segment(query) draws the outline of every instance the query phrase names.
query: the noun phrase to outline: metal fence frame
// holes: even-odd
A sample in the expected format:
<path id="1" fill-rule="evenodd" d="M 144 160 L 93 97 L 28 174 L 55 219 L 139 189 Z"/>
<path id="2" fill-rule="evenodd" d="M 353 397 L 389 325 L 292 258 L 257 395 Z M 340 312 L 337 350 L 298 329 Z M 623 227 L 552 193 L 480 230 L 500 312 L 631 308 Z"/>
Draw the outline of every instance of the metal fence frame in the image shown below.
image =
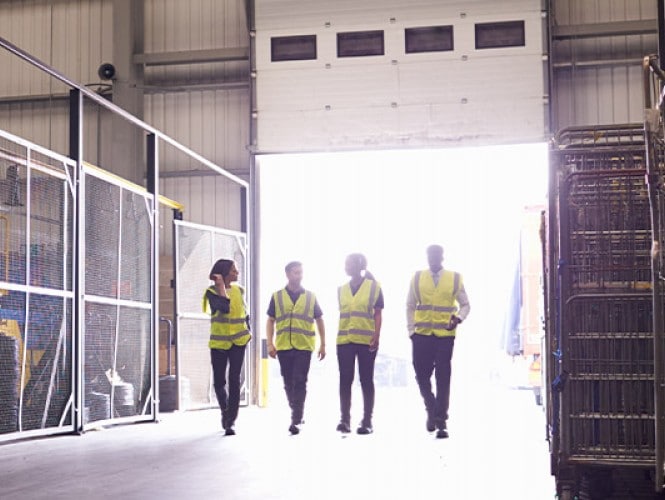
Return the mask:
<path id="1" fill-rule="evenodd" d="M 73 343 L 72 354 L 75 361 L 72 373 L 73 394 L 71 407 L 73 412 L 71 432 L 84 432 L 83 365 L 80 360 L 84 344 L 84 314 L 82 305 L 85 294 L 85 242 L 82 236 L 84 204 L 84 196 L 82 178 L 84 174 L 84 136 L 83 120 L 85 103 L 89 101 L 141 130 L 145 136 L 147 178 L 145 191 L 160 203 L 165 199 L 158 193 L 160 144 L 170 145 L 194 161 L 237 184 L 242 190 L 243 228 L 251 233 L 247 215 L 252 207 L 248 196 L 249 184 L 209 160 L 82 85 L 74 81 L 4 38 L 0 37 L 0 47 L 65 85 L 69 88 L 69 157 L 58 155 L 36 145 L 29 144 L 34 150 L 56 158 L 72 167 L 74 181 L 72 185 L 75 190 L 74 257 L 72 265 L 73 279 L 73 320 L 72 333 Z M 151 335 L 152 343 L 151 356 L 153 396 L 150 419 L 158 419 L 158 392 L 159 376 L 157 368 L 158 351 L 159 313 L 156 301 L 157 296 L 159 232 L 158 224 L 159 216 L 158 203 L 152 203 L 153 228 L 151 238 L 153 250 L 150 263 L 152 280 L 151 287 Z M 0 434 L 0 442 L 32 435 Z M 126 187 L 132 184 L 118 178 Z M 16 142 L 30 144 L 16 137 Z M 175 210 L 182 208 L 171 205 Z"/>
<path id="2" fill-rule="evenodd" d="M 183 228 L 198 230 L 204 233 L 232 238 L 236 240 L 244 258 L 244 266 L 240 269 L 241 285 L 246 291 L 246 303 L 247 311 L 251 311 L 251 282 L 251 268 L 248 264 L 249 258 L 249 242 L 247 233 L 176 220 L 174 224 L 174 255 L 176 264 L 175 281 L 176 286 L 175 305 L 176 357 L 176 402 L 178 410 L 191 409 L 199 409 L 216 407 L 217 403 L 212 384 L 212 371 L 208 358 L 202 360 L 207 371 L 209 380 L 209 402 L 188 406 L 183 395 L 181 379 L 184 353 L 185 339 L 188 334 L 182 324 L 182 320 L 200 320 L 204 325 L 206 341 L 208 337 L 210 318 L 208 314 L 202 312 L 199 306 L 196 311 L 186 311 L 182 304 L 182 294 L 194 294 L 196 304 L 199 305 L 204 289 L 200 287 L 192 289 L 182 284 L 179 264 L 181 260 L 180 241 L 181 232 Z M 252 387 L 251 355 L 249 348 L 245 352 L 245 361 L 243 365 L 244 380 L 241 386 L 241 405 L 248 405 L 251 399 L 249 395 Z M 212 266 L 217 258 L 233 258 L 229 255 L 215 255 L 214 248 L 214 239 L 210 240 L 212 261 L 200 263 L 205 266 L 206 271 Z M 200 276 L 201 282 L 207 282 L 207 276 Z M 207 350 L 207 341 L 205 345 Z"/>
<path id="3" fill-rule="evenodd" d="M 72 160 L 7 132 L 0 130 L 0 138 L 25 148 L 26 154 L 24 158 L 17 155 L 8 155 L 4 152 L 0 152 L 3 159 L 25 166 L 28 171 L 39 170 L 51 176 L 57 177 L 66 182 L 73 197 L 77 180 L 75 177 L 68 177 L 68 168 L 76 176 L 75 164 Z M 74 266 L 74 259 L 70 262 L 63 262 L 63 289 L 45 288 L 30 284 L 30 253 L 26 253 L 26 281 L 24 285 L 3 280 L 0 288 L 26 294 L 26 309 L 24 313 L 25 331 L 24 336 L 26 341 L 29 335 L 29 298 L 31 294 L 36 294 L 59 297 L 65 301 L 69 300 L 74 301 L 75 295 L 73 289 L 67 289 L 67 281 L 68 263 L 70 273 Z M 75 431 L 75 427 L 72 418 L 70 425 L 64 425 L 68 413 L 72 411 L 73 405 L 73 389 L 70 394 L 64 411 L 60 418 L 60 425 L 55 427 L 46 427 L 43 415 L 42 422 L 42 428 L 27 430 L 22 429 L 22 419 L 21 415 L 24 402 L 24 391 L 22 387 L 19 394 L 18 427 L 15 433 L 0 434 L 0 442 L 23 437 L 28 438 Z M 64 168 L 64 173 L 59 173 L 41 166 L 32 159 L 33 152 L 61 163 Z M 64 247 L 75 243 L 74 234 L 62 234 Z M 21 364 L 21 387 L 25 379 L 25 358 L 18 360 Z M 31 233 L 27 222 L 26 239 L 26 248 L 30 247 Z M 30 207 L 31 203 L 29 186 L 26 190 L 25 206 Z M 74 373 L 72 369 L 71 374 L 71 387 L 74 388 Z M 26 215 L 26 221 L 30 220 L 30 212 L 27 208 Z M 69 333 L 73 337 L 73 321 Z M 63 316 L 63 322 L 67 323 Z M 64 251 L 63 256 L 68 252 Z M 57 350 L 62 346 L 58 345 Z"/>
<path id="4" fill-rule="evenodd" d="M 116 385 L 111 383 L 109 399 L 109 417 L 93 420 L 83 418 L 81 427 L 83 431 L 114 423 L 127 423 L 154 420 L 157 415 L 155 374 L 157 361 L 154 355 L 156 339 L 155 334 L 151 332 L 150 339 L 150 356 L 151 384 L 149 392 L 138 413 L 130 416 L 116 416 L 114 392 Z M 115 297 L 91 294 L 86 280 L 84 289 L 85 293 L 81 295 L 78 310 L 82 312 L 86 311 L 88 305 L 104 305 L 117 307 L 115 327 L 113 373 L 117 372 L 116 360 L 118 348 L 119 329 L 121 324 L 119 315 L 121 308 L 148 310 L 153 318 L 156 313 L 157 307 L 155 297 L 151 292 L 150 302 L 122 298 L 122 289 L 120 275 L 121 266 L 119 262 Z M 153 196 L 140 187 L 131 184 L 90 165 L 84 164 L 80 184 L 83 188 L 80 195 L 85 197 L 81 201 L 83 206 L 87 207 L 88 200 L 84 193 L 87 179 L 93 177 L 119 189 L 119 194 L 128 191 L 145 199 L 150 218 L 149 222 L 153 232 L 156 225 L 154 205 L 155 201 Z M 82 367 L 86 368 L 84 356 L 87 349 L 86 340 L 89 336 L 88 328 L 84 321 L 83 326 L 83 336 L 81 348 L 81 355 L 75 362 L 80 363 Z M 81 386 L 83 390 L 82 399 L 82 408 L 87 408 L 86 394 L 91 382 L 84 377 Z M 79 229 L 84 236 L 87 218 L 83 217 Z M 149 278 L 152 286 L 157 279 L 152 266 Z M 84 254 L 87 261 L 87 238 L 80 238 L 85 247 Z M 91 277 L 87 269 L 78 269 L 79 273 L 86 277 Z M 150 253 L 153 257 L 155 253 L 154 241 L 151 241 Z M 120 262 L 122 258 L 122 252 L 119 248 L 117 256 Z M 122 226 L 118 226 L 118 231 L 122 234 Z"/>

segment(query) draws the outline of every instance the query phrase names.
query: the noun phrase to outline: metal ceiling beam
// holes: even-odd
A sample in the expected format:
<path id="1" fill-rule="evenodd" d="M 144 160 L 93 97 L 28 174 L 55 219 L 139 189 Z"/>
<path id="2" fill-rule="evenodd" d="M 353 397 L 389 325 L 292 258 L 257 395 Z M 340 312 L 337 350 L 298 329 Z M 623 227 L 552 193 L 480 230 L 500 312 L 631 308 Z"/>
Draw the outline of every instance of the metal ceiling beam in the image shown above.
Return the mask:
<path id="1" fill-rule="evenodd" d="M 22 104 L 42 102 L 59 101 L 64 101 L 67 105 L 70 98 L 69 94 L 40 94 L 38 95 L 20 95 L 0 96 L 0 105 Z"/>
<path id="2" fill-rule="evenodd" d="M 163 179 L 176 178 L 187 178 L 200 177 L 216 176 L 220 175 L 216 172 L 208 169 L 206 170 L 201 170 L 197 169 L 195 170 L 187 170 L 165 171 L 160 171 L 159 177 Z M 249 173 L 249 169 L 231 169 L 225 166 L 225 170 L 236 173 L 241 175 Z"/>
<path id="3" fill-rule="evenodd" d="M 199 91 L 234 90 L 245 90 L 249 88 L 250 83 L 246 80 L 237 80 L 235 81 L 208 83 L 201 83 L 191 84 L 186 82 L 182 82 L 178 84 L 150 84 L 149 81 L 144 85 L 137 86 L 146 94 L 173 93 Z M 0 106 L 5 106 L 17 104 L 22 104 L 52 102 L 63 102 L 67 104 L 70 98 L 69 94 L 65 93 L 59 94 L 12 95 L 0 96 Z M 106 97 L 109 101 L 113 101 L 113 92 L 110 90 L 99 94 Z"/>
<path id="4" fill-rule="evenodd" d="M 552 37 L 557 40 L 579 38 L 637 35 L 656 34 L 658 31 L 658 23 L 657 19 L 647 20 L 614 22 L 572 25 L 561 25 L 552 27 Z"/>
<path id="5" fill-rule="evenodd" d="M 639 58 L 627 58 L 623 59 L 594 60 L 580 61 L 568 61 L 553 63 L 551 67 L 555 69 L 568 68 L 584 68 L 607 67 L 630 66 L 641 66 L 643 61 Z"/>
<path id="6" fill-rule="evenodd" d="M 241 61 L 249 61 L 249 47 L 236 47 L 234 48 L 212 49 L 180 51 L 153 53 L 140 53 L 133 56 L 134 63 L 150 66 L 176 65 L 206 63 Z"/>
<path id="7" fill-rule="evenodd" d="M 229 82 L 205 83 L 190 84 L 185 82 L 178 84 L 170 84 L 166 83 L 160 84 L 147 84 L 142 87 L 142 89 L 146 94 L 169 93 L 201 91 L 230 90 L 245 90 L 249 88 L 249 81 L 227 81 Z"/>

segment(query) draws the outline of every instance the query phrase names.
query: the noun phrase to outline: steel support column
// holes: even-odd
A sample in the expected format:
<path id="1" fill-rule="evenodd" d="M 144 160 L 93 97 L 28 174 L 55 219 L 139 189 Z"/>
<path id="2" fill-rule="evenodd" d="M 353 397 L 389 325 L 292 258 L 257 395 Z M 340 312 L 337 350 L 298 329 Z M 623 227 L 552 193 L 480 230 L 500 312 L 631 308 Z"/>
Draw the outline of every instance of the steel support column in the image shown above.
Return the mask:
<path id="1" fill-rule="evenodd" d="M 249 260 L 252 270 L 249 277 L 251 299 L 250 304 L 250 314 L 253 319 L 254 332 L 259 332 L 258 325 L 258 318 L 263 317 L 259 307 L 260 243 L 259 177 L 256 162 L 257 138 L 257 127 L 258 119 L 256 111 L 256 56 L 255 27 L 255 0 L 246 0 L 246 8 L 249 44 L 250 83 L 249 94 L 250 99 L 249 112 L 249 172 L 249 191 L 243 189 L 243 194 L 249 200 L 244 217 L 249 219 L 249 225 L 247 229 L 249 252 Z M 256 338 L 253 360 L 253 371 L 254 377 L 252 391 L 252 402 L 256 404 L 259 400 L 261 377 L 261 352 L 259 338 Z"/>
<path id="2" fill-rule="evenodd" d="M 113 58 L 112 63 L 116 69 L 116 75 L 113 80 L 113 103 L 142 120 L 144 114 L 143 75 L 143 65 L 134 63 L 134 54 L 143 52 L 144 38 L 144 4 L 143 0 L 113 0 Z M 107 116 L 102 137 L 111 137 L 111 144 L 100 145 L 102 167 L 139 185 L 143 178 L 144 140 L 140 131 L 116 115 Z"/>
<path id="3" fill-rule="evenodd" d="M 665 59 L 665 0 L 658 0 L 658 60 L 660 69 L 663 69 L 663 59 Z"/>
<path id="4" fill-rule="evenodd" d="M 85 292 L 85 219 L 84 215 L 85 193 L 84 178 L 82 174 L 83 164 L 83 95 L 79 89 L 70 89 L 69 114 L 69 155 L 76 163 L 74 176 L 76 180 L 75 195 L 74 226 L 74 240 L 75 244 L 74 257 L 74 273 L 73 288 L 74 292 L 73 307 L 73 356 L 74 364 L 72 385 L 73 389 L 72 421 L 74 431 L 80 433 L 83 429 L 84 403 L 83 399 L 84 369 L 84 313 L 82 305 Z"/>
<path id="5" fill-rule="evenodd" d="M 159 331 L 160 321 L 158 296 L 159 296 L 158 280 L 159 272 L 159 179 L 158 152 L 158 139 L 154 133 L 148 133 L 146 139 L 147 191 L 153 195 L 152 212 L 152 222 L 151 277 L 151 285 L 150 283 L 152 308 L 151 325 L 151 357 L 153 420 L 157 420 L 159 412 L 159 371 L 157 367 L 159 356 Z"/>

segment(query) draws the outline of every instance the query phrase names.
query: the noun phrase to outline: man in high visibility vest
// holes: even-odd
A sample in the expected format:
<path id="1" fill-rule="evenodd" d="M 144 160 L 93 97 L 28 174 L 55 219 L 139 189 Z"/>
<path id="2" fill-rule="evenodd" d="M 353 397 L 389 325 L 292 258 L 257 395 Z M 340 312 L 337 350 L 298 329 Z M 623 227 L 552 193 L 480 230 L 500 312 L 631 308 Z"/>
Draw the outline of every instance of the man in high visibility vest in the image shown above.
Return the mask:
<path id="1" fill-rule="evenodd" d="M 416 272 L 411 281 L 407 301 L 407 327 L 412 343 L 413 364 L 420 391 L 424 401 L 427 414 L 426 426 L 428 433 L 437 430 L 436 438 L 448 438 L 447 424 L 450 392 L 451 362 L 457 326 L 464 321 L 471 310 L 461 274 L 443 269 L 443 248 L 438 245 L 432 245 L 427 248 L 429 269 Z M 436 386 L 436 395 L 432 393 L 431 378 L 433 372 L 435 376 Z"/>
<path id="2" fill-rule="evenodd" d="M 291 409 L 291 424 L 288 431 L 293 435 L 299 434 L 303 416 L 307 381 L 312 353 L 315 348 L 315 322 L 320 338 L 318 357 L 320 361 L 326 356 L 325 343 L 325 329 L 321 310 L 314 294 L 301 286 L 303 274 L 302 263 L 295 261 L 286 265 L 285 270 L 288 282 L 285 288 L 275 292 L 272 296 L 267 313 L 268 317 L 266 330 L 269 357 L 278 358 L 288 403 Z"/>

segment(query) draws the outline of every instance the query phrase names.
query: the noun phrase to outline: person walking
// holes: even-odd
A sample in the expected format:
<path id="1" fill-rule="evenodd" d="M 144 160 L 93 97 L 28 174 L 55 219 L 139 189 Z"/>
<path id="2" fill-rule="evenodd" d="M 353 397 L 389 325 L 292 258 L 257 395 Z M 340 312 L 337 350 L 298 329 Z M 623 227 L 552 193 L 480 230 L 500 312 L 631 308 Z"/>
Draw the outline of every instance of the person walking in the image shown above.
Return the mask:
<path id="1" fill-rule="evenodd" d="M 287 264 L 285 268 L 287 284 L 284 288 L 273 293 L 267 312 L 268 316 L 266 327 L 267 344 L 269 357 L 278 359 L 288 402 L 291 409 L 291 423 L 288 429 L 292 435 L 299 434 L 304 412 L 308 376 L 312 354 L 315 348 L 315 322 L 320 338 L 318 359 L 323 360 L 326 354 L 325 345 L 325 328 L 321 309 L 314 294 L 302 288 L 303 268 L 300 262 L 294 261 Z"/>
<path id="2" fill-rule="evenodd" d="M 215 392 L 222 416 L 222 426 L 227 436 L 235 435 L 234 425 L 238 415 L 240 395 L 240 377 L 246 347 L 251 338 L 244 297 L 244 289 L 233 282 L 238 280 L 238 270 L 234 260 L 220 259 L 212 267 L 209 277 L 215 284 L 206 289 L 203 300 L 203 310 L 211 313 L 211 323 L 209 344 Z M 228 394 L 226 375 L 228 365 Z"/>
<path id="3" fill-rule="evenodd" d="M 345 270 L 351 281 L 338 288 L 338 298 L 340 315 L 337 339 L 337 353 L 340 379 L 339 387 L 341 418 L 336 430 L 342 433 L 351 433 L 350 418 L 352 387 L 355 371 L 355 360 L 358 359 L 358 370 L 363 397 L 364 409 L 363 418 L 357 430 L 358 434 L 365 435 L 373 432 L 372 420 L 375 397 L 374 378 L 374 366 L 378 348 L 382 321 L 382 311 L 385 305 L 380 285 L 367 270 L 367 261 L 364 255 L 356 253 L 348 256 L 345 262 Z"/>
<path id="4" fill-rule="evenodd" d="M 448 437 L 447 423 L 449 404 L 451 372 L 451 363 L 457 326 L 465 320 L 469 313 L 470 307 L 461 274 L 443 268 L 443 247 L 439 245 L 432 245 L 427 248 L 428 269 L 416 272 L 411 280 L 406 305 L 408 332 L 412 342 L 412 358 L 417 382 L 424 401 L 427 415 L 426 428 L 429 433 L 437 430 L 436 437 L 440 439 Z M 431 378 L 433 371 L 436 383 L 436 395 L 432 393 Z"/>

